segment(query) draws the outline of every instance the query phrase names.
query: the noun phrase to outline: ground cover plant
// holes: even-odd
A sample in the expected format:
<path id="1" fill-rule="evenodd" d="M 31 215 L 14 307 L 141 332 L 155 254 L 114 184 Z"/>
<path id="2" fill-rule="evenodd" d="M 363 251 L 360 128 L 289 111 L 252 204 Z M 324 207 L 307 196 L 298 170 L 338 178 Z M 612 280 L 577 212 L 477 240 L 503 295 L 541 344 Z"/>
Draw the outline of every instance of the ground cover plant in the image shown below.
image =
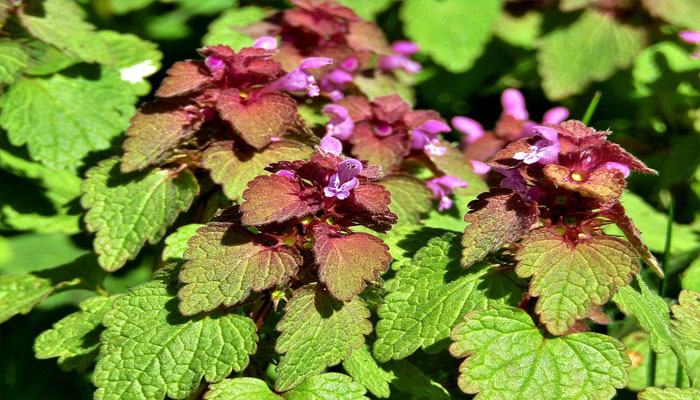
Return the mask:
<path id="1" fill-rule="evenodd" d="M 0 394 L 15 399 L 286 399 L 290 400 L 431 399 L 700 399 L 700 5 L 694 0 L 566 0 L 556 1 L 450 0 L 239 1 L 235 0 L 0 0 L 0 341 Z"/>

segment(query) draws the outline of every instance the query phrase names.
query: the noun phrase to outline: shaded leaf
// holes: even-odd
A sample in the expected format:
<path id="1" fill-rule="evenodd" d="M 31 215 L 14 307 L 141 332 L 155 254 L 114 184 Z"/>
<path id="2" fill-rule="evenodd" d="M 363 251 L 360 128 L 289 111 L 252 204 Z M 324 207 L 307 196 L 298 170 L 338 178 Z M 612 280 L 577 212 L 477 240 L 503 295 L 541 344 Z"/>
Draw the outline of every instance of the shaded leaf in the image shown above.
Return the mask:
<path id="1" fill-rule="evenodd" d="M 652 15 L 662 19 L 667 22 L 673 25 L 694 30 L 700 30 L 700 23 L 696 15 L 700 15 L 700 3 L 692 0 L 666 0 L 661 2 L 652 0 L 642 0 L 643 5 Z"/>
<path id="2" fill-rule="evenodd" d="M 361 348 L 355 349 L 347 359 L 342 362 L 343 369 L 356 381 L 364 386 L 374 395 L 379 398 L 386 398 L 390 396 L 390 390 L 389 383 L 393 378 L 392 374 L 381 367 L 373 357 L 367 345 L 363 345 Z"/>
<path id="3" fill-rule="evenodd" d="M 283 398 L 275 393 L 270 389 L 265 381 L 255 378 L 241 377 L 232 379 L 225 379 L 220 382 L 210 385 L 209 390 L 204 396 L 204 400 L 282 400 Z"/>
<path id="4" fill-rule="evenodd" d="M 228 10 L 223 13 L 208 26 L 207 32 L 202 39 L 203 46 L 225 45 L 231 47 L 235 52 L 244 47 L 248 47 L 252 46 L 254 42 L 253 38 L 236 30 L 236 28 L 244 27 L 251 24 L 260 21 L 269 14 L 263 9 L 255 6 L 248 6 Z"/>
<path id="5" fill-rule="evenodd" d="M 673 311 L 675 332 L 683 343 L 700 351 L 700 293 L 689 290 L 682 290 L 678 300 L 679 304 L 671 306 L 672 313 Z M 700 372 L 698 372 L 697 379 L 700 379 Z"/>
<path id="6" fill-rule="evenodd" d="M 400 224 L 415 224 L 419 223 L 421 214 L 424 214 L 430 211 L 432 204 L 431 198 L 432 194 L 423 181 L 408 174 L 398 174 L 385 177 L 378 183 L 391 193 L 391 202 L 388 208 L 398 216 Z"/>
<path id="7" fill-rule="evenodd" d="M 30 60 L 29 55 L 24 50 L 20 44 L 9 39 L 2 38 L 4 39 L 0 39 L 0 84 L 8 84 L 13 83 L 23 68 L 27 66 Z"/>

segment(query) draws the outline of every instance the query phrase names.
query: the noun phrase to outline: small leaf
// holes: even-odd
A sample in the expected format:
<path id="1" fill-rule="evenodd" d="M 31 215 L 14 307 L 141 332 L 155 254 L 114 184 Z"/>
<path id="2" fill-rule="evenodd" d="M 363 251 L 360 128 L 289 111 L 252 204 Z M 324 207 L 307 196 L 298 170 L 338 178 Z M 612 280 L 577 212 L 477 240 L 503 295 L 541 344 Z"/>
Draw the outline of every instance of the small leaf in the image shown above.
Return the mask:
<path id="1" fill-rule="evenodd" d="M 272 391 L 268 386 L 266 382 L 260 379 L 245 377 L 226 379 L 220 382 L 210 385 L 209 390 L 204 396 L 204 400 L 283 400 L 283 398 Z"/>
<path id="2" fill-rule="evenodd" d="M 284 394 L 285 400 L 370 400 L 364 396 L 366 391 L 361 385 L 353 381 L 349 376 L 338 373 L 327 373 L 311 377 L 307 379 L 301 384 L 292 390 Z"/>
<path id="3" fill-rule="evenodd" d="M 281 161 L 288 161 L 308 159 L 312 152 L 311 148 L 296 142 L 284 140 L 272 143 L 260 151 L 243 152 L 238 149 L 233 141 L 216 142 L 205 150 L 202 156 L 202 165 L 209 170 L 213 181 L 221 185 L 226 196 L 233 201 L 239 200 L 242 193 L 247 188 L 247 183 L 257 176 L 267 174 L 263 168 L 269 164 Z"/>
<path id="4" fill-rule="evenodd" d="M 302 199 L 302 189 L 298 182 L 283 176 L 275 175 L 257 177 L 248 183 L 248 188 L 242 193 L 243 202 L 240 208 L 242 215 L 242 221 L 244 225 L 262 225 L 274 222 L 282 222 L 292 218 L 301 217 L 319 210 L 320 204 L 310 204 Z"/>
<path id="5" fill-rule="evenodd" d="M 349 301 L 366 287 L 366 282 L 370 282 L 378 278 L 380 273 L 387 270 L 391 259 L 388 246 L 379 238 L 373 235 L 362 232 L 351 233 L 346 235 L 329 235 L 322 232 L 314 232 L 314 252 L 316 261 L 319 266 L 319 278 L 325 284 L 332 295 L 343 301 Z"/>
<path id="6" fill-rule="evenodd" d="M 97 232 L 94 244 L 95 251 L 100 254 L 99 261 L 101 266 L 108 271 L 113 271 L 122 267 L 128 259 L 134 259 L 146 241 L 153 244 L 160 240 L 179 214 L 189 208 L 199 189 L 196 179 L 188 169 L 178 174 L 167 170 L 154 169 L 135 175 L 124 175 L 119 172 L 116 157 L 104 161 L 88 171 L 83 186 L 82 206 L 88 210 L 85 219 L 87 227 L 91 232 Z"/>
<path id="7" fill-rule="evenodd" d="M 231 47 L 234 51 L 238 51 L 244 47 L 251 47 L 254 42 L 253 38 L 236 30 L 236 28 L 244 27 L 251 24 L 260 21 L 269 14 L 263 9 L 255 6 L 248 6 L 228 10 L 223 13 L 208 26 L 208 30 L 201 41 L 204 46 L 225 45 Z"/>
<path id="8" fill-rule="evenodd" d="M 47 43 L 54 45 L 69 55 L 87 62 L 95 62 L 103 64 L 113 64 L 115 59 L 106 42 L 96 33 L 93 25 L 85 21 L 86 14 L 74 0 L 30 0 L 24 2 L 18 13 L 21 22 L 32 35 Z"/>
<path id="9" fill-rule="evenodd" d="M 90 152 L 109 148 L 113 138 L 121 133 L 128 125 L 128 120 L 134 112 L 133 106 L 137 99 L 129 82 L 123 81 L 115 70 L 109 68 L 91 69 L 85 66 L 78 66 L 48 77 L 23 77 L 10 87 L 5 95 L 0 98 L 0 124 L 7 131 L 10 142 L 16 146 L 27 144 L 30 156 L 35 159 L 54 169 L 75 169 L 82 164 L 82 159 Z M 92 76 L 96 71 L 100 71 L 97 76 Z"/>
<path id="10" fill-rule="evenodd" d="M 700 399 L 700 389 L 688 388 L 683 389 L 675 388 L 661 388 L 651 387 L 646 389 L 638 395 L 639 400 L 696 400 Z"/>
<path id="11" fill-rule="evenodd" d="M 578 182 L 571 179 L 572 174 L 568 167 L 552 164 L 548 164 L 543 169 L 545 176 L 555 185 L 574 192 L 580 193 L 582 196 L 597 199 L 605 202 L 617 199 L 622 195 L 626 183 L 621 172 L 614 169 L 600 168 L 595 170 L 588 175 L 586 181 Z"/>
<path id="12" fill-rule="evenodd" d="M 212 78 L 207 72 L 204 62 L 188 60 L 175 63 L 167 72 L 168 76 L 164 79 L 160 87 L 156 92 L 156 96 L 164 98 L 189 95 L 204 88 L 212 82 Z"/>
<path id="13" fill-rule="evenodd" d="M 297 110 L 296 101 L 288 95 L 281 93 L 266 93 L 258 96 L 251 100 L 241 99 L 237 90 L 231 89 L 220 94 L 217 101 L 216 106 L 220 116 L 224 121 L 228 122 L 247 143 L 259 150 L 268 145 L 273 137 L 281 137 L 296 118 Z"/>
<path id="14" fill-rule="evenodd" d="M 203 224 L 189 224 L 180 227 L 174 232 L 165 238 L 165 246 L 163 250 L 162 257 L 163 260 L 169 262 L 176 262 L 184 259 L 183 253 L 187 250 L 189 239 L 196 235 L 197 229 L 203 226 Z"/>
<path id="15" fill-rule="evenodd" d="M 172 152 L 178 144 L 192 136 L 201 126 L 202 120 L 195 117 L 178 104 L 161 101 L 146 104 L 131 118 L 130 125 L 126 132 L 127 138 L 123 145 L 125 153 L 122 157 L 121 170 L 125 173 L 142 169 L 150 165 L 157 165 L 163 162 Z"/>
<path id="16" fill-rule="evenodd" d="M 605 235 L 593 236 L 573 244 L 569 243 L 558 233 L 548 228 L 542 228 L 532 232 L 524 238 L 516 255 L 518 262 L 516 273 L 523 278 L 532 277 L 530 284 L 530 294 L 535 297 L 539 297 L 536 307 L 537 312 L 549 331 L 556 335 L 564 334 L 577 320 L 585 318 L 593 306 L 605 304 L 614 294 L 618 286 L 626 286 L 639 270 L 636 253 L 626 241 Z"/>
<path id="17" fill-rule="evenodd" d="M 374 20 L 375 16 L 389 8 L 395 0 L 339 0 L 340 3 L 352 9 L 356 14 L 364 19 L 370 20 Z"/>
<path id="18" fill-rule="evenodd" d="M 451 336 L 454 343 L 449 347 L 452 355 L 459 358 L 468 357 L 460 366 L 459 386 L 466 393 L 477 394 L 476 400 L 507 398 L 513 400 L 527 400 L 535 398 L 543 400 L 583 399 L 592 400 L 610 400 L 616 393 L 615 388 L 624 388 L 628 379 L 626 368 L 631 364 L 621 343 L 611 337 L 596 333 L 578 333 L 556 338 L 545 338 L 524 310 L 506 306 L 493 306 L 488 309 L 475 311 L 464 316 L 464 321 L 455 327 Z"/>
<path id="19" fill-rule="evenodd" d="M 349 140 L 353 146 L 352 150 L 352 154 L 359 159 L 366 160 L 372 165 L 376 165 L 381 167 L 383 171 L 391 171 L 393 167 L 398 166 L 404 157 L 408 152 L 405 137 L 401 135 L 392 135 L 382 138 L 375 135 L 370 124 L 364 123 L 356 125 L 352 135 Z"/>
<path id="20" fill-rule="evenodd" d="M 14 82 L 22 69 L 28 65 L 30 60 L 29 55 L 24 50 L 20 44 L 9 39 L 4 39 L 0 39 L 0 84 L 9 84 Z"/>
<path id="21" fill-rule="evenodd" d="M 542 86 L 549 99 L 558 100 L 582 92 L 592 81 L 602 81 L 613 75 L 616 70 L 628 67 L 636 55 L 645 47 L 646 35 L 643 29 L 620 23 L 614 18 L 594 10 L 588 9 L 573 24 L 553 31 L 542 38 L 537 56 L 538 70 L 543 79 Z"/>
<path id="22" fill-rule="evenodd" d="M 342 365 L 346 372 L 356 381 L 364 386 L 374 395 L 379 398 L 386 398 L 390 396 L 390 390 L 389 383 L 393 378 L 393 374 L 385 370 L 379 366 L 366 345 L 365 345 L 353 351 L 347 359 L 343 361 Z"/>
<path id="23" fill-rule="evenodd" d="M 363 301 L 356 297 L 344 303 L 334 298 L 319 287 L 307 286 L 297 290 L 285 308 L 285 315 L 276 327 L 281 333 L 276 345 L 276 351 L 283 355 L 277 367 L 278 377 L 274 387 L 279 391 L 286 391 L 300 384 L 304 379 L 318 374 L 326 368 L 337 364 L 350 356 L 353 350 L 362 346 L 365 340 L 364 336 L 371 332 L 372 326 L 368 319 L 370 314 Z"/>
<path id="24" fill-rule="evenodd" d="M 451 72 L 464 72 L 470 68 L 483 51 L 492 34 L 494 24 L 497 20 L 503 3 L 498 0 L 487 0 L 468 2 L 461 0 L 408 0 L 403 3 L 400 14 L 401 18 L 404 23 L 404 32 L 408 38 L 418 43 L 422 51 L 430 55 L 435 61 Z"/>
<path id="25" fill-rule="evenodd" d="M 109 4 L 110 10 L 113 13 L 117 15 L 122 15 L 127 13 L 131 11 L 138 10 L 146 7 L 154 2 L 156 0 L 108 0 L 107 3 Z"/>
<path id="26" fill-rule="evenodd" d="M 245 299 L 251 291 L 261 291 L 277 285 L 283 285 L 294 275 L 303 263 L 303 259 L 296 248 L 283 244 L 268 247 L 255 242 L 253 235 L 245 228 L 232 223 L 220 222 L 211 222 L 198 230 L 196 235 L 188 242 L 189 249 L 185 251 L 186 263 L 180 273 L 180 281 L 185 284 L 179 291 L 178 295 L 180 299 L 179 310 L 187 316 L 203 311 L 210 311 L 222 304 L 229 307 Z"/>
<path id="27" fill-rule="evenodd" d="M 152 281 L 138 286 L 116 300 L 112 309 L 105 314 L 103 322 L 106 329 L 101 336 L 100 358 L 94 372 L 93 381 L 97 387 L 94 398 L 98 400 L 161 400 L 168 396 L 175 399 L 184 399 L 196 390 L 202 379 L 211 382 L 223 379 L 233 371 L 242 371 L 249 363 L 249 355 L 255 352 L 257 339 L 255 323 L 250 319 L 234 313 L 222 314 L 215 313 L 199 318 L 191 318 L 180 315 L 176 307 L 174 280 L 177 269 L 170 267 L 162 272 Z"/>
<path id="28" fill-rule="evenodd" d="M 408 174 L 394 174 L 384 178 L 378 183 L 391 193 L 391 202 L 388 208 L 397 215 L 401 224 L 419 224 L 421 214 L 425 214 L 430 211 L 432 204 L 431 198 L 432 194 L 422 181 Z"/>
<path id="29" fill-rule="evenodd" d="M 380 319 L 376 325 L 377 339 L 374 345 L 374 354 L 378 361 L 385 362 L 391 359 L 401 359 L 410 355 L 420 347 L 429 352 L 434 353 L 444 349 L 451 330 L 464 313 L 498 303 L 517 304 L 521 298 L 521 293 L 509 277 L 494 272 L 490 265 L 464 271 L 457 260 L 460 251 L 459 238 L 456 233 L 447 233 L 429 240 L 428 245 L 417 252 L 410 265 L 406 265 L 400 269 L 378 311 Z"/>
<path id="30" fill-rule="evenodd" d="M 65 371 L 76 370 L 83 371 L 90 367 L 99 352 L 99 334 L 102 330 L 101 323 L 104 314 L 110 309 L 113 302 L 117 296 L 106 297 L 102 296 L 95 296 L 80 303 L 80 311 L 70 314 L 54 324 L 52 328 L 41 333 L 36 339 L 34 345 L 35 354 L 38 359 L 45 359 L 58 357 L 58 366 Z"/>
<path id="31" fill-rule="evenodd" d="M 463 247 L 462 258 L 462 265 L 467 268 L 474 263 L 481 260 L 490 253 L 500 249 L 505 245 L 513 244 L 529 231 L 538 221 L 538 212 L 536 205 L 527 203 L 516 193 L 509 190 L 494 189 L 487 193 L 480 195 L 477 199 L 468 205 L 473 209 L 463 217 L 467 225 L 464 231 L 462 242 Z"/>
<path id="32" fill-rule="evenodd" d="M 680 292 L 679 300 L 679 304 L 671 306 L 675 321 L 674 322 L 675 332 L 678 336 L 686 345 L 694 348 L 700 351 L 700 293 L 689 290 L 684 290 Z M 700 380 L 700 371 L 697 376 Z"/>

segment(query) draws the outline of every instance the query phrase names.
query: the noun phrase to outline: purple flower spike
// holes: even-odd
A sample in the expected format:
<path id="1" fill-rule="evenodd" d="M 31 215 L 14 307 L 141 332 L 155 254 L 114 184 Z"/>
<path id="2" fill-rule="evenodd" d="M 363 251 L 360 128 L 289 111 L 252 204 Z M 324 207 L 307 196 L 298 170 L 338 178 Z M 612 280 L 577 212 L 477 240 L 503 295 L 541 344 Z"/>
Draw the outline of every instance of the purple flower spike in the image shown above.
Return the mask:
<path id="1" fill-rule="evenodd" d="M 428 154 L 440 156 L 446 154 L 446 148 L 439 145 L 438 132 L 448 132 L 452 129 L 446 124 L 436 120 L 429 120 L 422 125 L 411 132 L 411 149 L 423 149 Z"/>
<path id="2" fill-rule="evenodd" d="M 557 125 L 565 120 L 569 115 L 569 110 L 564 107 L 556 107 L 549 110 L 544 114 L 542 123 L 547 123 Z"/>
<path id="3" fill-rule="evenodd" d="M 341 68 L 347 71 L 353 71 L 358 68 L 359 64 L 359 63 L 356 58 L 352 57 L 351 57 L 346 60 L 340 64 Z"/>
<path id="4" fill-rule="evenodd" d="M 611 169 L 615 169 L 621 172 L 624 176 L 626 178 L 628 177 L 630 173 L 630 169 L 626 165 L 616 162 L 607 162 L 602 165 L 602 168 Z"/>
<path id="5" fill-rule="evenodd" d="M 550 128 L 542 126 L 536 126 L 531 129 L 535 135 L 543 137 L 544 139 L 539 140 L 533 145 L 529 147 L 528 152 L 518 152 L 513 155 L 513 159 L 522 161 L 526 164 L 532 164 L 538 162 L 542 164 L 549 164 L 555 162 L 558 158 L 560 149 L 557 132 Z"/>
<path id="6" fill-rule="evenodd" d="M 274 50 L 276 49 L 278 45 L 277 40 L 273 37 L 269 36 L 265 36 L 256 40 L 253 45 L 253 48 L 260 49 L 270 50 Z"/>
<path id="7" fill-rule="evenodd" d="M 323 112 L 327 114 L 331 114 L 332 116 L 331 120 L 327 123 L 326 128 L 327 130 L 326 135 L 335 137 L 340 140 L 348 140 L 352 135 L 354 128 L 354 124 L 349 115 L 348 111 L 345 107 L 335 104 L 330 104 L 323 107 Z"/>
<path id="8" fill-rule="evenodd" d="M 501 97 L 501 102 L 505 113 L 519 120 L 523 121 L 528 119 L 529 115 L 525 106 L 525 101 L 524 97 L 520 91 L 516 89 L 511 88 L 504 91 Z"/>
<path id="9" fill-rule="evenodd" d="M 426 187 L 433 192 L 433 199 L 441 199 L 437 210 L 443 211 L 452 207 L 453 202 L 449 197 L 456 188 L 467 187 L 469 184 L 456 177 L 448 175 L 444 175 L 439 177 L 430 179 L 426 183 Z"/>
<path id="10" fill-rule="evenodd" d="M 402 55 L 391 55 L 389 56 L 385 56 L 379 57 L 378 62 L 378 67 L 383 70 L 390 71 L 398 69 L 404 69 L 407 73 L 412 74 L 419 72 L 423 69 L 419 62 L 414 61 L 407 57 Z"/>
<path id="11" fill-rule="evenodd" d="M 419 47 L 416 43 L 409 41 L 395 41 L 391 46 L 392 51 L 399 54 L 407 56 L 417 53 L 419 51 Z"/>
<path id="12" fill-rule="evenodd" d="M 323 67 L 332 64 L 333 60 L 329 58 L 309 58 L 302 61 L 299 67 L 267 86 L 267 91 L 275 90 L 296 91 L 306 90 L 309 97 L 314 97 L 320 95 L 320 90 L 313 76 L 306 69 Z"/>
<path id="13" fill-rule="evenodd" d="M 342 153 L 342 144 L 339 140 L 332 136 L 326 135 L 320 142 L 320 148 L 326 152 L 333 154 L 337 156 Z"/>
<path id="14" fill-rule="evenodd" d="M 472 160 L 469 161 L 473 169 L 473 172 L 477 174 L 482 175 L 488 173 L 491 169 L 491 167 L 487 164 L 483 162 Z"/>
<path id="15" fill-rule="evenodd" d="M 680 39 L 688 43 L 693 44 L 700 44 L 700 31 L 683 31 L 679 33 L 679 35 Z"/>
<path id="16" fill-rule="evenodd" d="M 359 182 L 356 176 L 363 171 L 362 165 L 359 161 L 351 158 L 347 158 L 338 165 L 338 172 L 334 174 L 330 177 L 328 185 L 324 189 L 324 195 L 329 198 L 334 197 L 340 200 L 343 200 L 350 196 L 350 191 L 356 187 Z"/>
<path id="17" fill-rule="evenodd" d="M 472 119 L 467 117 L 458 116 L 453 118 L 451 122 L 453 127 L 466 135 L 464 139 L 466 144 L 471 144 L 475 142 L 479 139 L 484 136 L 484 129 L 480 123 Z"/>

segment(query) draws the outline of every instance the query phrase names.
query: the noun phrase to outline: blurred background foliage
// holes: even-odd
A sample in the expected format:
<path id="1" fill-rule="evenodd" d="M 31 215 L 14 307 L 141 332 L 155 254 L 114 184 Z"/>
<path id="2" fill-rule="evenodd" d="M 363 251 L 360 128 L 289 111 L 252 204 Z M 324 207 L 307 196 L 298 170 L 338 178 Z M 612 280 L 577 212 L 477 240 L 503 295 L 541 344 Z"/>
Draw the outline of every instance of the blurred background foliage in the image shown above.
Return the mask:
<path id="1" fill-rule="evenodd" d="M 425 69 L 418 74 L 404 79 L 414 85 L 414 92 L 403 95 L 415 98 L 415 107 L 437 109 L 446 120 L 461 114 L 478 120 L 487 130 L 493 127 L 501 112 L 500 94 L 511 86 L 524 92 L 531 118 L 537 120 L 547 109 L 560 104 L 570 109 L 572 118 L 580 119 L 597 91 L 602 95 L 590 125 L 600 130 L 613 130 L 611 138 L 660 172 L 658 176 L 631 176 L 624 204 L 654 253 L 663 254 L 669 205 L 673 201 L 675 209 L 670 259 L 669 296 L 675 298 L 681 288 L 700 291 L 700 77 L 700 60 L 689 55 L 696 49 L 678 38 L 679 30 L 700 30 L 700 2 L 693 0 L 568 0 L 554 1 L 450 0 L 341 0 L 361 16 L 377 22 L 390 40 L 410 39 L 422 47 L 417 57 Z M 285 1 L 201 0 L 77 0 L 81 13 L 97 28 L 137 37 L 101 33 L 119 56 L 116 64 L 103 68 L 99 80 L 86 80 L 80 90 L 92 90 L 92 85 L 107 79 L 110 69 L 147 64 L 148 83 L 137 79 L 130 87 L 117 86 L 118 92 L 133 91 L 123 103 L 122 121 L 102 141 L 90 140 L 79 157 L 45 156 L 28 140 L 14 138 L 10 116 L 3 121 L 0 135 L 0 275 L 28 272 L 69 264 L 91 252 L 91 236 L 85 233 L 79 200 L 81 178 L 87 168 L 120 150 L 125 122 L 138 104 L 150 99 L 149 89 L 158 85 L 173 62 L 198 57 L 197 48 L 222 42 L 236 48 L 253 43 L 251 39 L 233 29 L 259 20 L 266 15 L 265 7 L 282 8 L 290 6 Z M 89 375 L 60 372 L 54 360 L 35 360 L 31 345 L 37 334 L 74 309 L 91 292 L 75 290 L 54 295 L 30 314 L 17 316 L 0 326 L 0 397 L 11 399 L 88 399 L 93 396 Z M 18 71 L 0 71 L 0 94 L 30 81 L 61 89 L 61 79 L 77 79 L 71 73 L 89 68 L 80 57 L 68 57 L 48 46 L 34 43 L 34 63 L 18 77 Z M 115 294 L 148 279 L 159 260 L 163 245 L 147 247 L 136 260 L 108 278 L 104 288 Z M 632 331 L 627 320 L 609 327 L 608 333 L 620 338 Z M 100 107 L 79 107 L 79 118 L 94 118 Z M 442 371 L 431 371 L 431 360 L 415 360 L 438 380 Z M 13 108 L 12 99 L 3 99 L 2 114 Z M 19 30 L 9 22 L 3 28 L 3 36 Z M 0 39 L 0 53 L 10 54 L 10 47 Z M 617 398 L 634 398 L 631 392 L 622 392 Z M 626 337 L 626 341 L 645 341 L 638 337 Z"/>

